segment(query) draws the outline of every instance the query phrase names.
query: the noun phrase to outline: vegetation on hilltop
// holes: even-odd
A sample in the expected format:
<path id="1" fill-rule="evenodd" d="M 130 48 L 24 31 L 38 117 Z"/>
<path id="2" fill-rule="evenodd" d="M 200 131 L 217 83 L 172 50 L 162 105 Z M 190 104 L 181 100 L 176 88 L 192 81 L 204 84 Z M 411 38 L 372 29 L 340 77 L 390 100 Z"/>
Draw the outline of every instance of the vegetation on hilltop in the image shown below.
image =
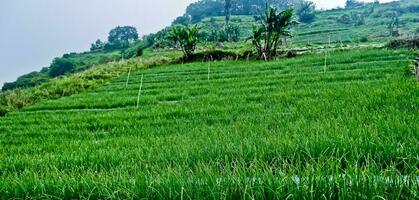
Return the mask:
<path id="1" fill-rule="evenodd" d="M 144 49 L 142 41 L 138 41 L 138 35 L 137 30 L 133 27 L 128 26 L 122 27 L 119 26 L 109 32 L 108 42 L 103 42 L 99 40 L 92 44 L 91 51 L 83 53 L 73 53 L 65 54 L 59 58 L 55 58 L 49 67 L 45 67 L 39 72 L 33 72 L 20 77 L 14 82 L 4 84 L 1 91 L 6 91 L 21 88 L 33 87 L 46 82 L 53 78 L 67 74 L 80 72 L 90 68 L 96 65 L 100 65 L 119 60 L 123 57 L 130 58 L 141 54 L 140 50 Z"/>
<path id="2" fill-rule="evenodd" d="M 226 15 L 226 10 L 225 8 L 226 2 L 230 4 L 229 14 L 234 15 L 259 15 L 263 12 L 265 8 L 265 4 L 267 3 L 281 10 L 286 9 L 299 3 L 304 0 L 269 0 L 265 1 L 251 0 L 235 0 L 231 1 L 219 0 L 200 0 L 199 2 L 193 3 L 187 7 L 185 14 L 174 21 L 176 23 L 180 21 L 185 21 L 179 19 L 186 19 L 190 18 L 192 23 L 196 23 L 207 17 L 220 16 Z"/>

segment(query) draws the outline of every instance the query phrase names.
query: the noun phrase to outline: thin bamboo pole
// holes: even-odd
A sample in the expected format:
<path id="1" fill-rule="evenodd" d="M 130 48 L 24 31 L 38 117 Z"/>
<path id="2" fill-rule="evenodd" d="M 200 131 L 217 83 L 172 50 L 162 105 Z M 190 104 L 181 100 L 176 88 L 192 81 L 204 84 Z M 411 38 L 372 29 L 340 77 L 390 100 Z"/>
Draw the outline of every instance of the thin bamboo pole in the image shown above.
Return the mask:
<path id="1" fill-rule="evenodd" d="M 142 74 L 141 79 L 140 86 L 137 99 L 137 110 L 139 107 L 140 99 L 142 88 L 143 82 L 144 74 Z"/>

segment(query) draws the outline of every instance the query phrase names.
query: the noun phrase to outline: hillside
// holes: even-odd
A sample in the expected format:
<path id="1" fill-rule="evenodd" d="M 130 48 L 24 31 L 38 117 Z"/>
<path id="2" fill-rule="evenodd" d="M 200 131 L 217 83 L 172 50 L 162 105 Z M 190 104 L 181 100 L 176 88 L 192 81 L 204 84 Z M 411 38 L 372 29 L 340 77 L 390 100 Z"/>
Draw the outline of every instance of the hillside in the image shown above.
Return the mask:
<path id="1" fill-rule="evenodd" d="M 308 45 L 320 45 L 329 43 L 329 37 L 332 44 L 342 44 L 346 45 L 362 43 L 367 44 L 382 44 L 388 42 L 391 38 L 388 27 L 388 25 L 396 16 L 399 21 L 399 37 L 411 37 L 415 35 L 419 35 L 419 0 L 404 0 L 404 1 L 382 4 L 369 4 L 364 7 L 345 9 L 337 9 L 322 11 L 316 11 L 316 18 L 314 22 L 310 23 L 301 23 L 293 28 L 293 37 L 287 47 L 305 47 Z M 230 23 L 234 26 L 238 26 L 240 31 L 240 36 L 242 40 L 249 37 L 252 33 L 252 26 L 257 23 L 252 15 L 242 15 L 240 16 L 232 16 Z M 197 23 L 208 35 L 213 30 L 221 30 L 225 25 L 225 16 L 208 17 Z"/>
<path id="2" fill-rule="evenodd" d="M 410 37 L 419 34 L 419 0 L 401 0 L 403 1 L 383 4 L 367 4 L 362 7 L 329 10 L 325 11 L 316 11 L 316 18 L 314 22 L 310 23 L 302 23 L 292 29 L 294 36 L 284 48 L 309 48 L 320 47 L 325 44 L 329 44 L 329 37 L 332 45 L 345 46 L 353 46 L 362 43 L 368 45 L 382 46 L 391 39 L 388 27 L 389 23 L 396 19 L 398 20 L 398 26 L 397 30 L 400 37 Z M 151 34 L 146 36 L 142 39 L 127 47 L 115 50 L 98 50 L 81 53 L 72 53 L 64 54 L 60 59 L 68 60 L 74 63 L 75 69 L 66 73 L 67 76 L 91 68 L 92 66 L 104 64 L 117 60 L 119 60 L 123 57 L 130 58 L 134 56 L 132 52 L 137 51 L 139 46 L 150 51 L 157 49 L 169 49 L 175 46 L 166 39 L 168 27 L 156 34 Z M 221 1 L 217 1 L 210 3 L 206 0 L 193 4 L 187 8 L 187 12 L 198 18 L 191 20 L 200 26 L 204 37 L 199 45 L 204 49 L 215 41 L 206 41 L 224 29 L 225 25 L 223 13 L 223 7 Z M 260 15 L 261 12 L 251 11 L 252 5 L 256 2 L 260 10 L 265 4 L 258 1 L 254 1 L 241 0 L 240 8 L 234 8 L 232 14 L 248 14 L 231 16 L 231 25 L 238 27 L 240 35 L 236 44 L 225 44 L 223 48 L 235 51 L 239 49 L 251 50 L 245 41 L 251 34 L 253 25 L 257 24 L 254 17 Z M 38 72 L 33 72 L 19 77 L 16 81 L 6 84 L 2 87 L 2 91 L 32 87 L 42 84 L 56 77 L 49 75 L 51 66 L 44 68 Z M 277 1 L 271 0 L 271 4 L 283 8 L 281 7 L 292 5 L 293 0 L 287 1 Z M 215 13 L 212 9 L 217 9 Z"/>
<path id="3" fill-rule="evenodd" d="M 403 76 L 403 70 L 410 62 L 412 53 L 406 50 L 395 51 L 366 49 L 330 53 L 325 72 L 323 55 L 313 54 L 277 61 L 227 61 L 211 63 L 208 81 L 208 63 L 199 62 L 140 70 L 133 74 L 120 76 L 106 84 L 72 96 L 38 103 L 0 119 L 0 199 L 12 198 L 115 199 L 298 199 L 309 197 L 315 199 L 372 199 L 376 197 L 387 199 L 414 199 L 418 197 L 417 161 L 419 125 L 417 85 L 413 78 Z M 141 95 L 137 109 L 137 98 L 141 87 Z"/>
<path id="4" fill-rule="evenodd" d="M 93 52 L 75 53 L 71 53 L 65 54 L 61 57 L 54 59 L 57 60 L 64 60 L 72 62 L 74 65 L 74 69 L 70 72 L 66 75 L 77 73 L 91 68 L 96 65 L 101 65 L 115 61 L 121 59 L 121 51 L 91 51 Z M 52 64 L 48 67 L 44 67 L 41 71 L 37 72 L 32 72 L 23 76 L 19 77 L 16 81 L 3 84 L 2 91 L 12 90 L 18 88 L 24 88 L 33 87 L 45 83 L 54 78 L 49 74 Z"/>

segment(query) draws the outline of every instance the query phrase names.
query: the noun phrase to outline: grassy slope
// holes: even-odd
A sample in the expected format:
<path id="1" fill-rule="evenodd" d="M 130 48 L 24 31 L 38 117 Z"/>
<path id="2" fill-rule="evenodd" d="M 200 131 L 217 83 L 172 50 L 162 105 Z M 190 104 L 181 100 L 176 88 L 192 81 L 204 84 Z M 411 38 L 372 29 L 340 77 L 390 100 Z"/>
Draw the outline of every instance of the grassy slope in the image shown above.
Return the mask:
<path id="1" fill-rule="evenodd" d="M 309 55 L 293 59 L 269 62 L 218 62 L 213 64 L 211 80 L 207 81 L 207 64 L 197 63 L 156 68 L 139 72 L 132 76 L 129 85 L 125 87 L 126 77 L 122 76 L 103 86 L 77 95 L 39 103 L 0 119 L 0 198 L 18 197 L 101 198 L 200 199 L 211 198 L 216 199 L 261 198 L 272 199 L 321 197 L 372 198 L 378 196 L 391 199 L 402 198 L 417 199 L 418 131 L 418 109 L 419 105 L 417 85 L 413 80 L 402 77 L 402 68 L 408 64 L 408 51 L 356 50 L 356 51 L 332 53 L 327 73 L 323 73 L 323 56 Z M 139 109 L 135 109 L 140 76 L 144 72 L 144 83 Z"/>
<path id="2" fill-rule="evenodd" d="M 362 37 L 366 37 L 370 43 L 383 43 L 389 41 L 389 35 L 387 25 L 391 21 L 391 17 L 384 17 L 384 12 L 390 12 L 395 7 L 394 4 L 382 4 L 374 7 L 374 11 L 371 15 L 365 18 L 365 24 L 357 26 L 353 24 L 345 24 L 339 23 L 334 19 L 346 14 L 350 15 L 351 12 L 357 13 L 361 13 L 369 9 L 368 8 L 346 9 L 323 11 L 318 11 L 316 17 L 316 21 L 310 24 L 301 24 L 293 28 L 293 31 L 295 36 L 291 41 L 294 46 L 304 46 L 308 43 L 314 43 L 321 44 L 328 43 L 329 35 L 332 43 L 358 43 Z M 419 27 L 419 20 L 418 13 L 403 13 L 400 17 L 400 33 L 404 36 L 411 36 Z M 254 18 L 251 16 L 232 16 L 231 20 L 231 24 L 240 26 L 241 38 L 247 38 L 251 33 L 253 24 L 255 24 Z M 224 17 L 213 17 L 213 19 L 209 18 L 204 19 L 200 24 L 204 31 L 209 30 L 218 30 L 224 27 Z M 400 3 L 401 8 L 419 4 L 418 0 L 409 0 Z"/>

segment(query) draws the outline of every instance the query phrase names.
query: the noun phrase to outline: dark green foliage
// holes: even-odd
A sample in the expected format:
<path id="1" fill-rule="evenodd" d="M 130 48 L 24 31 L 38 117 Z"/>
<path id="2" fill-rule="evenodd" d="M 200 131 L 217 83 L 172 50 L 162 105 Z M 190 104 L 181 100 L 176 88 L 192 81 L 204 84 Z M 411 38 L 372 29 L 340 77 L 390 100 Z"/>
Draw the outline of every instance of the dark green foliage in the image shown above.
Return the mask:
<path id="1" fill-rule="evenodd" d="M 6 107 L 0 105 L 0 117 L 3 117 L 4 116 L 9 112 Z"/>
<path id="2" fill-rule="evenodd" d="M 122 49 L 129 47 L 130 44 L 134 42 L 139 39 L 138 33 L 135 27 L 129 26 L 118 26 L 110 31 L 108 38 L 108 43 L 104 46 L 105 50 L 109 50 Z"/>
<path id="3" fill-rule="evenodd" d="M 213 16 L 222 16 L 223 14 L 224 6 L 222 0 L 215 1 L 213 0 L 202 0 L 195 3 L 190 4 L 187 8 L 186 10 L 186 14 L 184 15 L 191 16 L 192 22 L 193 23 L 195 23 L 201 20 L 206 17 Z"/>
<path id="4" fill-rule="evenodd" d="M 359 13 L 354 12 L 350 12 L 349 14 L 346 13 L 337 18 L 337 22 L 341 23 L 342 24 L 352 24 L 356 26 L 364 25 L 365 23 L 365 19 L 364 15 L 363 15 Z"/>
<path id="5" fill-rule="evenodd" d="M 148 47 L 147 44 L 147 42 L 143 40 L 141 40 L 132 45 L 130 48 L 126 49 L 123 53 L 123 57 L 126 59 L 132 58 L 134 57 L 138 57 L 142 55 L 145 48 L 146 49 Z"/>
<path id="6" fill-rule="evenodd" d="M 209 50 L 201 52 L 196 53 L 190 56 L 189 61 L 203 61 L 201 60 L 207 61 L 212 60 L 210 61 L 219 60 L 228 60 L 243 59 L 248 55 L 244 55 L 238 54 L 234 52 L 228 51 L 217 50 L 211 49 L 213 50 Z"/>
<path id="7" fill-rule="evenodd" d="M 75 65 L 71 60 L 64 58 L 55 58 L 52 63 L 49 70 L 49 75 L 52 77 L 57 77 L 73 71 L 75 69 Z"/>
<path id="8" fill-rule="evenodd" d="M 410 65 L 406 65 L 403 70 L 403 73 L 405 77 L 414 77 L 415 75 L 416 70 L 414 65 L 412 64 Z"/>
<path id="9" fill-rule="evenodd" d="M 387 48 L 396 49 L 400 48 L 415 49 L 419 49 L 419 37 L 417 36 L 413 38 L 404 38 L 392 39 L 386 46 Z"/>
<path id="10" fill-rule="evenodd" d="M 172 41 L 180 47 L 183 53 L 184 57 L 184 59 L 188 60 L 195 50 L 198 42 L 199 36 L 199 29 L 196 25 L 194 26 L 190 26 L 176 25 L 171 28 L 171 30 L 168 35 L 168 39 Z"/>
<path id="11" fill-rule="evenodd" d="M 91 44 L 91 48 L 90 49 L 91 51 L 102 50 L 104 47 L 106 43 L 102 42 L 99 38 L 95 43 Z"/>
<path id="12" fill-rule="evenodd" d="M 82 71 L 87 69 L 95 65 L 108 63 L 120 59 L 121 55 L 118 51 L 111 52 L 95 51 L 96 52 L 74 53 L 68 53 L 63 55 L 62 59 L 68 60 L 74 64 L 74 69 L 70 72 Z M 26 88 L 36 86 L 46 82 L 52 78 L 50 75 L 50 68 L 53 62 L 50 67 L 46 67 L 42 68 L 42 70 L 38 72 L 34 72 L 24 75 L 20 77 L 15 81 L 10 83 L 7 83 L 3 86 L 2 91 L 10 90 L 18 88 Z"/>
<path id="13" fill-rule="evenodd" d="M 191 24 L 191 16 L 185 14 L 185 15 L 178 17 L 172 22 L 172 25 L 186 25 L 184 26 Z"/>
<path id="14" fill-rule="evenodd" d="M 7 105 L 6 94 L 4 93 L 0 93 L 0 117 L 1 117 L 5 116 L 9 111 L 10 113 L 9 107 L 7 107 Z"/>
<path id="15" fill-rule="evenodd" d="M 364 43 L 368 42 L 368 37 L 364 36 L 360 38 L 360 42 Z"/>
<path id="16" fill-rule="evenodd" d="M 363 7 L 365 4 L 362 2 L 358 0 L 347 0 L 345 6 L 347 8 L 356 8 Z"/>
<path id="17" fill-rule="evenodd" d="M 260 23 L 261 23 L 259 27 L 254 26 L 253 35 L 249 38 L 252 42 L 255 47 L 258 54 L 260 58 L 265 59 L 271 59 L 275 57 L 278 49 L 279 45 L 281 45 L 284 38 L 291 37 L 290 29 L 293 24 L 297 23 L 292 20 L 293 14 L 293 9 L 288 9 L 284 11 L 279 12 L 277 8 L 272 7 L 266 4 L 266 8 L 265 15 L 261 17 Z"/>
<path id="18" fill-rule="evenodd" d="M 224 0 L 225 2 L 224 8 L 225 22 L 227 28 L 229 25 L 229 23 L 231 16 L 232 0 Z"/>
<path id="19" fill-rule="evenodd" d="M 265 7 L 265 3 L 268 3 L 274 7 L 281 9 L 286 9 L 296 4 L 296 0 L 268 0 L 264 1 L 256 0 L 235 0 L 231 1 L 219 0 L 201 0 L 188 6 L 185 15 L 191 16 L 193 24 L 194 23 L 198 22 L 207 17 L 218 16 L 226 16 L 228 20 L 228 15 L 226 15 L 228 7 L 230 15 L 254 15 L 259 14 L 263 11 Z"/>
<path id="20" fill-rule="evenodd" d="M 298 17 L 300 22 L 305 23 L 312 23 L 315 19 L 315 5 L 313 2 L 307 1 L 301 1 L 300 3 L 296 5 L 296 9 L 295 10 L 296 14 Z"/>
<path id="21" fill-rule="evenodd" d="M 235 25 L 233 25 L 229 24 L 225 29 L 225 31 L 224 31 L 227 37 L 227 40 L 226 41 L 234 42 L 238 42 L 240 37 L 240 30 L 239 26 Z"/>
<path id="22" fill-rule="evenodd" d="M 210 30 L 210 32 L 203 32 L 200 35 L 203 41 L 212 42 L 217 42 L 215 43 L 222 42 L 229 42 L 227 41 L 234 42 L 239 42 L 240 38 L 240 27 L 237 25 L 230 24 L 229 26 L 224 28 L 225 29 L 220 28 L 220 29 L 215 28 Z"/>
<path id="23" fill-rule="evenodd" d="M 396 37 L 400 36 L 399 29 L 400 25 L 399 21 L 399 17 L 397 16 L 393 16 L 391 20 L 388 25 L 389 36 L 390 35 L 392 37 Z"/>
<path id="24" fill-rule="evenodd" d="M 164 28 L 164 29 L 156 33 L 145 36 L 143 40 L 145 41 L 147 47 L 152 47 L 155 49 L 163 49 L 167 48 L 172 47 L 174 46 L 173 41 L 169 40 L 168 37 L 169 34 L 171 30 L 170 28 Z"/>
<path id="25" fill-rule="evenodd" d="M 350 15 L 346 14 L 345 14 L 341 15 L 341 16 L 337 18 L 337 22 L 344 24 L 351 24 L 352 22 Z"/>
<path id="26" fill-rule="evenodd" d="M 32 87 L 40 84 L 46 82 L 49 78 L 47 74 L 42 72 L 34 72 L 27 74 L 20 77 L 14 82 L 9 83 L 5 83 L 2 88 L 2 91 L 13 90 L 11 89 L 20 88 Z"/>

